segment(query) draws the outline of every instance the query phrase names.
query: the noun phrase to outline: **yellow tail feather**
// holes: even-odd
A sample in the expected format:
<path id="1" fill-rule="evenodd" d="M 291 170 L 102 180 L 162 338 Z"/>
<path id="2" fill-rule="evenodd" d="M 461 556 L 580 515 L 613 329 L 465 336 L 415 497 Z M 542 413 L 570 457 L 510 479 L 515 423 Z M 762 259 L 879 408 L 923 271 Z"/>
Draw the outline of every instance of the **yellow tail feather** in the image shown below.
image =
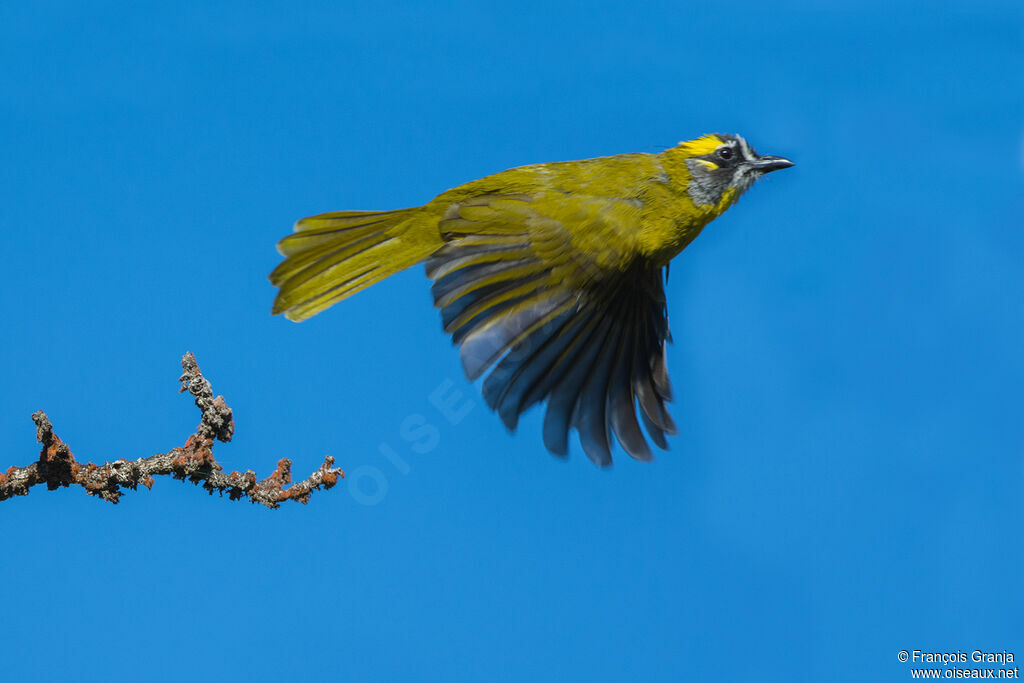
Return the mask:
<path id="1" fill-rule="evenodd" d="M 270 281 L 279 288 L 272 312 L 296 321 L 304 320 L 357 292 L 387 277 L 422 261 L 443 244 L 435 226 L 423 220 L 423 208 L 378 212 L 351 211 L 327 213 L 302 219 L 295 224 L 295 233 L 278 242 L 279 252 L 287 258 L 270 274 Z"/>

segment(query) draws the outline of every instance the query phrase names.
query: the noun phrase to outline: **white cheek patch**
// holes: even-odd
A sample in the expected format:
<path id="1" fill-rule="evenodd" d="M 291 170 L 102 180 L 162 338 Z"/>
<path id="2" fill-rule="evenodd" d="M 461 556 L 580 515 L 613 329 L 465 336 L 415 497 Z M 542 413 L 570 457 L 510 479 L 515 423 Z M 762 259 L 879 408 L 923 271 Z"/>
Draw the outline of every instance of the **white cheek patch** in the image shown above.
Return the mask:
<path id="1" fill-rule="evenodd" d="M 756 181 L 760 174 L 749 170 L 740 168 L 737 171 L 733 179 L 733 185 L 737 191 L 741 194 L 751 187 L 754 182 Z"/>

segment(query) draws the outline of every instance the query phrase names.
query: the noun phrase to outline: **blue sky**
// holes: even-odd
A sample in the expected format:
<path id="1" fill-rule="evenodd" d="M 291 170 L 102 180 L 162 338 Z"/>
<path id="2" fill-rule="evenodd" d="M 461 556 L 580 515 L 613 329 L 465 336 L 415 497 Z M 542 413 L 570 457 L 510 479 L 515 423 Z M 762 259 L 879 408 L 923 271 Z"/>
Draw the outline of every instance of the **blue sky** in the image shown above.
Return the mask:
<path id="1" fill-rule="evenodd" d="M 344 487 L 275 512 L 211 497 L 168 480 L 111 506 L 70 489 L 2 502 L 5 675 L 14 680 L 275 680 L 547 680 L 848 681 L 909 679 L 898 650 L 1024 650 L 1021 529 L 1024 524 L 1024 439 L 1021 428 L 1024 316 L 1024 13 L 1018 3 L 699 3 L 172 3 L 32 3 L 0 5 L 0 218 L 4 256 L 4 391 L 0 393 L 0 467 L 31 462 L 38 451 L 29 414 L 42 407 L 80 459 L 134 458 L 179 446 L 198 420 L 190 400 L 176 394 L 179 357 L 189 349 L 236 413 L 237 438 L 215 452 L 226 466 L 268 472 L 286 455 L 304 476 L 329 452 L 351 474 Z M 677 436 L 652 465 L 619 456 L 610 472 L 593 468 L 576 445 L 565 463 L 543 451 L 537 410 L 510 436 L 461 372 L 419 268 L 401 274 L 299 326 L 269 315 L 276 242 L 298 217 L 328 210 L 412 206 L 463 182 L 516 165 L 662 148 L 713 131 L 742 133 L 762 152 L 787 156 L 798 165 L 764 180 L 674 262 L 668 289 Z M 469 412 L 453 421 L 430 398 L 439 391 Z M 426 424 L 431 439 L 407 439 Z"/>

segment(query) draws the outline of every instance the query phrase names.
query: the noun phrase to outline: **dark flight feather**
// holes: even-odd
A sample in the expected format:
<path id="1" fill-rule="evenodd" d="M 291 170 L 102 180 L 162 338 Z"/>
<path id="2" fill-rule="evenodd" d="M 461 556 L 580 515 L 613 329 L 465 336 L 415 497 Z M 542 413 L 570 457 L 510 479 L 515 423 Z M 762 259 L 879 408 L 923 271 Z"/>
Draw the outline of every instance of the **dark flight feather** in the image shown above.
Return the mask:
<path id="1" fill-rule="evenodd" d="M 643 461 L 653 457 L 643 431 L 661 448 L 667 448 L 666 435 L 676 431 L 665 405 L 671 396 L 663 357 L 668 330 L 661 271 L 646 264 L 637 264 L 628 271 L 581 290 L 566 288 L 535 258 L 529 256 L 521 236 L 488 244 L 486 240 L 454 237 L 427 262 L 427 273 L 435 278 L 432 292 L 446 328 L 460 348 L 465 374 L 474 380 L 493 366 L 483 385 L 483 397 L 510 430 L 516 428 L 520 414 L 539 401 L 548 401 L 543 430 L 545 446 L 558 456 L 567 454 L 569 428 L 577 429 L 585 454 L 599 466 L 611 465 L 611 444 L 616 440 L 630 456 Z M 522 258 L 506 259 L 511 253 Z"/>

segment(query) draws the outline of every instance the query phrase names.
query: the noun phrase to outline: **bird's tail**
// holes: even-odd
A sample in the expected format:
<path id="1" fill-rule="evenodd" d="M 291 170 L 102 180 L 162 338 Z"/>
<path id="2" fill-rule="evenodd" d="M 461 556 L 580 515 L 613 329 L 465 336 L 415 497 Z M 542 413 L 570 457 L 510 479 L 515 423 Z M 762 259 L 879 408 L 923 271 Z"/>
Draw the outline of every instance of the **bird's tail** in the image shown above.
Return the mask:
<path id="1" fill-rule="evenodd" d="M 273 306 L 273 314 L 284 313 L 287 318 L 296 321 L 304 320 L 357 292 L 387 277 L 424 260 L 443 243 L 435 227 L 423 222 L 424 214 L 422 207 L 381 212 L 359 211 L 332 212 L 301 219 L 295 225 L 295 233 L 284 238 L 276 246 L 285 259 L 270 275 L 270 281 L 280 288 Z"/>

